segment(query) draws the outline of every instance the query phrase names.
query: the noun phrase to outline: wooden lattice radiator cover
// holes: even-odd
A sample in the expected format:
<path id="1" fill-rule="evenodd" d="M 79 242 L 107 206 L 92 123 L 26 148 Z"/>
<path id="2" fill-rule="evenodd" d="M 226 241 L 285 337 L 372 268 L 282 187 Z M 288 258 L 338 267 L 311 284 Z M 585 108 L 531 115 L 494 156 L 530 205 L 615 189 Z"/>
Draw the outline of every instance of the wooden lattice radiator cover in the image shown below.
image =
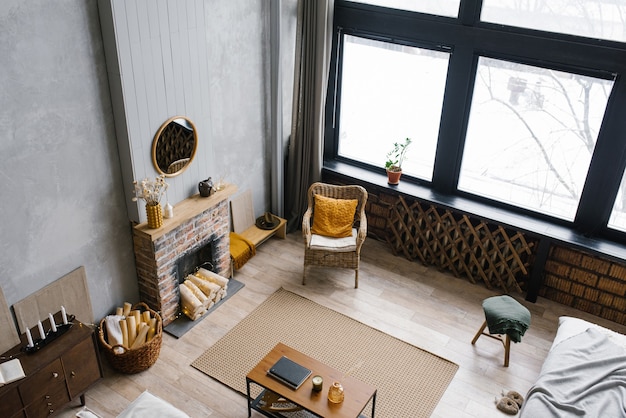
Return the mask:
<path id="1" fill-rule="evenodd" d="M 467 277 L 473 284 L 482 281 L 488 289 L 500 289 L 503 293 L 520 292 L 525 289 L 534 252 L 537 246 L 537 240 L 527 236 L 522 232 L 508 229 L 496 224 L 429 204 L 421 203 L 417 200 L 409 201 L 398 195 L 396 202 L 386 203 L 388 210 L 386 239 L 395 255 L 402 254 L 409 260 L 418 260 L 427 265 L 433 265 L 459 276 Z"/>

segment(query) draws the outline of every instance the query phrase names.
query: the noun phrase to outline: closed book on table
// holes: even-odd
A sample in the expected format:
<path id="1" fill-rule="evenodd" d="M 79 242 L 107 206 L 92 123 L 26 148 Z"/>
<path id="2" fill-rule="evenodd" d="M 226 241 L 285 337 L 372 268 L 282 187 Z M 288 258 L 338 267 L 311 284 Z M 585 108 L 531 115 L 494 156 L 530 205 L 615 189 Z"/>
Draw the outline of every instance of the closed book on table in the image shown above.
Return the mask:
<path id="1" fill-rule="evenodd" d="M 306 380 L 311 373 L 311 370 L 303 366 L 284 356 L 282 356 L 268 371 L 268 375 L 280 381 L 295 390 L 299 388 L 302 383 Z"/>

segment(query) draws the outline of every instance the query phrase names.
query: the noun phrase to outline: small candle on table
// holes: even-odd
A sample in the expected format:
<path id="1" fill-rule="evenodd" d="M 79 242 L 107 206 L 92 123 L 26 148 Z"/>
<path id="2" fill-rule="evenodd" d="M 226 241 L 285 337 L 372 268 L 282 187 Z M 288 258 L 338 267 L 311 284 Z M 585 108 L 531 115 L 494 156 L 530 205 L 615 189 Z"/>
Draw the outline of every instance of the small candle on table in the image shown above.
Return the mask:
<path id="1" fill-rule="evenodd" d="M 312 380 L 313 390 L 317 392 L 321 391 L 323 387 L 323 380 L 322 376 L 316 375 L 312 377 Z"/>
<path id="2" fill-rule="evenodd" d="M 41 339 L 44 340 L 46 338 L 41 321 L 38 321 L 38 329 L 40 336 Z"/>
<path id="3" fill-rule="evenodd" d="M 68 323 L 66 311 L 64 307 L 65 306 L 61 306 L 61 313 L 64 326 L 65 325 L 69 324 Z"/>
<path id="4" fill-rule="evenodd" d="M 34 344 L 32 336 L 29 328 L 26 328 L 26 334 L 28 342 L 28 347 L 34 347 Z"/>
<path id="5" fill-rule="evenodd" d="M 49 313 L 49 318 L 52 332 L 57 332 L 57 330 L 54 318 L 52 314 L 53 313 Z"/>

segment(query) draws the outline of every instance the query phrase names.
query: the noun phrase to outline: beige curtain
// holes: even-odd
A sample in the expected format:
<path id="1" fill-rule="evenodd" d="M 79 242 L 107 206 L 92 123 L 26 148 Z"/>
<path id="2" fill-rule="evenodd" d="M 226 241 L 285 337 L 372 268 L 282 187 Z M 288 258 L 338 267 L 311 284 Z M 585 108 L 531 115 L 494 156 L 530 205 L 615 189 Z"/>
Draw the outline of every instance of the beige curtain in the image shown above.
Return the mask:
<path id="1" fill-rule="evenodd" d="M 323 157 L 324 111 L 332 42 L 333 16 L 334 0 L 298 0 L 298 24 L 296 36 L 296 48 L 292 125 L 286 172 L 285 212 L 291 232 L 300 227 L 302 216 L 307 206 L 306 195 L 309 185 L 320 179 Z"/>

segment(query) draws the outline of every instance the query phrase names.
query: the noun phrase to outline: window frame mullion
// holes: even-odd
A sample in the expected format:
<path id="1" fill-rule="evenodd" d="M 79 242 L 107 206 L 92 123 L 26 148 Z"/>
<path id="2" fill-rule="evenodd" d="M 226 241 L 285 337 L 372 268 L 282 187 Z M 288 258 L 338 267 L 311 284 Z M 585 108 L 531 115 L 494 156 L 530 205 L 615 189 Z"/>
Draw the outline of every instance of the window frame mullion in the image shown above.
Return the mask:
<path id="1" fill-rule="evenodd" d="M 580 199 L 574 223 L 580 232 L 589 236 L 596 235 L 606 229 L 618 194 L 626 164 L 626 120 L 623 116 L 623 111 L 626 107 L 626 80 L 622 77 L 617 77 L 614 83 L 613 91 L 608 103 L 601 129 L 599 133 L 583 190 Z"/>
<path id="2" fill-rule="evenodd" d="M 468 26 L 473 26 L 480 21 L 480 15 L 482 7 L 482 0 L 460 0 L 459 19 L 462 24 Z"/>
<path id="3" fill-rule="evenodd" d="M 472 49 L 464 47 L 458 47 L 451 53 L 443 103 L 438 142 L 435 157 L 432 184 L 433 188 L 442 193 L 456 193 L 461 164 L 465 134 L 469 117 L 470 104 L 474 85 L 473 81 L 475 76 L 477 59 Z M 471 71 L 466 70 L 471 67 Z"/>

